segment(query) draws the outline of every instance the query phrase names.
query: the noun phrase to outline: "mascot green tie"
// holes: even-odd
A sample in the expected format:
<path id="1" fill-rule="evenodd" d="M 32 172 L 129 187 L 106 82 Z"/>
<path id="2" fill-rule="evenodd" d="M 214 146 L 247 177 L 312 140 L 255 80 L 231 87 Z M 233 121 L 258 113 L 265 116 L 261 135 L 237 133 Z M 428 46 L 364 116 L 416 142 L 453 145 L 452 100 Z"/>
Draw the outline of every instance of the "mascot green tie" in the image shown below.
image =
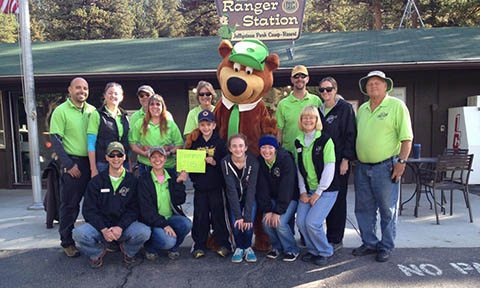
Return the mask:
<path id="1" fill-rule="evenodd" d="M 239 108 L 237 104 L 234 104 L 230 116 L 228 126 L 228 138 L 233 135 L 236 134 L 238 134 L 239 128 Z"/>

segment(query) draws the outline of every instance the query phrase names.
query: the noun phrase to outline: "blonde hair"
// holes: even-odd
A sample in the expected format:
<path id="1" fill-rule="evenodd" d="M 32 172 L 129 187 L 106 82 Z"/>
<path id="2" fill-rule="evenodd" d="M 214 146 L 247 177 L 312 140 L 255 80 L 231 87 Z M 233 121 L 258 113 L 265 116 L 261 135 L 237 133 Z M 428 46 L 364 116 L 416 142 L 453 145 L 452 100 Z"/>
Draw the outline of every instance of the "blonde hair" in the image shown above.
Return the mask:
<path id="1" fill-rule="evenodd" d="M 305 132 L 301 121 L 303 116 L 315 116 L 317 119 L 315 130 L 320 131 L 324 128 L 323 127 L 318 110 L 318 108 L 314 106 L 305 106 L 300 114 L 299 118 L 298 119 L 298 127 L 300 131 Z"/>

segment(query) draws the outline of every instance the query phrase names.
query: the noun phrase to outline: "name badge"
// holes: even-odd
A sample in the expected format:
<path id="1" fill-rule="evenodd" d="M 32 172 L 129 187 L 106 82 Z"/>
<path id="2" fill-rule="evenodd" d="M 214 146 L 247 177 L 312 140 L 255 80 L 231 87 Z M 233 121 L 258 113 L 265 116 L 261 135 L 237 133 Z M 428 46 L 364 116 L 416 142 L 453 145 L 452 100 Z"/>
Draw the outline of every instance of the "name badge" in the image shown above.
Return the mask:
<path id="1" fill-rule="evenodd" d="M 110 191 L 110 189 L 108 188 L 102 188 L 101 191 L 101 193 L 109 193 Z"/>

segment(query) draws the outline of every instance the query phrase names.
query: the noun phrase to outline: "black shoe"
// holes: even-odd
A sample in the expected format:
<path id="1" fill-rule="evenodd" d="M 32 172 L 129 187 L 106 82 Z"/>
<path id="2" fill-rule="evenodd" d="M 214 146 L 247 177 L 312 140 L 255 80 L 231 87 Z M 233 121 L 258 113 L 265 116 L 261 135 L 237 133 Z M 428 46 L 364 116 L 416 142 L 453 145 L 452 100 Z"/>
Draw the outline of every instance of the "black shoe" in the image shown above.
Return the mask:
<path id="1" fill-rule="evenodd" d="M 325 266 L 327 263 L 327 259 L 329 259 L 325 257 L 318 255 L 320 256 L 315 256 L 314 260 L 313 261 L 314 264 L 320 266 Z"/>
<path id="2" fill-rule="evenodd" d="M 302 261 L 307 262 L 313 262 L 315 258 L 316 256 L 317 258 L 317 256 L 310 253 L 307 253 L 302 256 Z"/>
<path id="3" fill-rule="evenodd" d="M 103 258 L 106 254 L 107 252 L 104 248 L 104 250 L 100 257 L 94 259 L 90 259 L 89 264 L 89 265 L 92 269 L 96 269 L 101 267 L 103 264 Z"/>
<path id="4" fill-rule="evenodd" d="M 274 259 L 278 258 L 280 256 L 280 252 L 278 250 L 274 249 L 273 249 L 269 251 L 266 256 L 267 258 Z"/>
<path id="5" fill-rule="evenodd" d="M 391 251 L 383 250 L 379 250 L 375 258 L 376 261 L 379 262 L 384 262 L 388 261 L 391 255 Z"/>
<path id="6" fill-rule="evenodd" d="M 375 249 L 371 249 L 366 246 L 363 243 L 360 247 L 353 249 L 352 254 L 354 256 L 363 256 L 371 254 L 373 254 L 377 253 L 377 250 Z"/>
<path id="7" fill-rule="evenodd" d="M 286 253 L 282 260 L 285 262 L 292 262 L 296 260 L 299 254 L 300 253 Z"/>

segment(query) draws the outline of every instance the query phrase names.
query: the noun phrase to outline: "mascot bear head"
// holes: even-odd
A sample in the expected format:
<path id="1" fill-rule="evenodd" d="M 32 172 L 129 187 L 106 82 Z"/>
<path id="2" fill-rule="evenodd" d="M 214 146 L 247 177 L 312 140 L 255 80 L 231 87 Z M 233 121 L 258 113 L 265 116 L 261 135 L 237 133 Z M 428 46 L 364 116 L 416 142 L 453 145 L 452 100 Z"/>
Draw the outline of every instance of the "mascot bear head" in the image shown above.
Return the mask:
<path id="1" fill-rule="evenodd" d="M 231 43 L 227 40 L 222 41 L 218 48 L 220 56 L 224 59 L 217 68 L 217 78 L 223 92 L 223 96 L 232 102 L 238 104 L 255 104 L 259 102 L 265 94 L 269 91 L 273 84 L 273 71 L 279 67 L 279 57 L 275 54 L 269 54 L 267 47 L 261 41 L 254 39 L 246 39 L 239 42 L 232 47 Z"/>

